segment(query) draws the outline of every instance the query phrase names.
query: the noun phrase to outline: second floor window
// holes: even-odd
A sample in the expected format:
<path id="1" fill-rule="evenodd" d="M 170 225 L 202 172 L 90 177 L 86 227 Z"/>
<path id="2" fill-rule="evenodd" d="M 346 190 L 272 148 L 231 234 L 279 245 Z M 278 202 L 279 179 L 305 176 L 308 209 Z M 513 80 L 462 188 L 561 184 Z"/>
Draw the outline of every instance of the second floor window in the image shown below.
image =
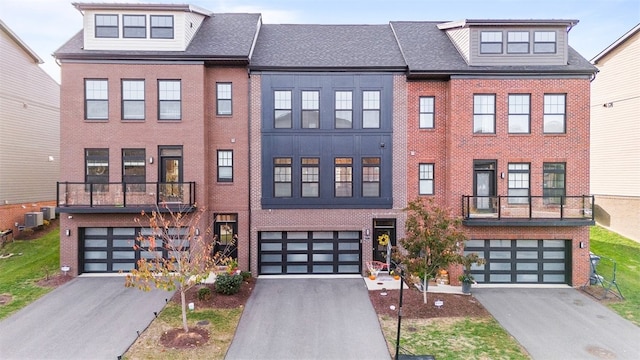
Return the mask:
<path id="1" fill-rule="evenodd" d="M 146 182 L 145 149 L 122 149 L 122 181 L 127 184 L 127 191 L 133 191 L 142 192 L 146 191 L 145 180 Z"/>
<path id="2" fill-rule="evenodd" d="M 335 192 L 335 197 L 352 197 L 353 181 L 353 163 L 352 158 L 336 158 L 334 164 L 335 178 L 334 176 Z"/>
<path id="3" fill-rule="evenodd" d="M 509 133 L 530 133 L 530 95 L 526 94 L 513 94 L 508 96 L 508 106 L 509 110 L 508 121 L 508 129 Z"/>
<path id="4" fill-rule="evenodd" d="M 566 119 L 565 115 L 566 111 L 566 106 L 565 102 L 566 98 L 566 94 L 544 94 L 544 118 L 543 133 L 565 133 L 566 129 Z"/>
<path id="5" fill-rule="evenodd" d="M 315 129 L 320 127 L 319 121 L 320 119 L 319 112 L 320 114 L 319 105 L 319 91 L 302 91 L 302 102 L 301 106 L 302 112 L 301 116 L 302 122 L 302 128 L 306 128 Z"/>
<path id="6" fill-rule="evenodd" d="M 319 158 L 301 158 L 302 164 L 301 170 L 302 172 L 302 197 L 319 197 L 319 180 L 320 182 L 319 173 Z"/>
<path id="7" fill-rule="evenodd" d="M 434 128 L 434 97 L 419 97 L 419 128 Z"/>
<path id="8" fill-rule="evenodd" d="M 473 132 L 475 133 L 484 134 L 495 133 L 495 95 L 474 95 L 473 113 Z"/>
<path id="9" fill-rule="evenodd" d="M 528 202 L 530 177 L 529 172 L 530 165 L 527 163 L 510 163 L 508 166 L 508 204 L 527 204 Z"/>
<path id="10" fill-rule="evenodd" d="M 217 115 L 232 115 L 232 83 L 216 83 L 216 111 Z"/>
<path id="11" fill-rule="evenodd" d="M 380 91 L 363 91 L 363 109 L 362 128 L 380 128 Z"/>
<path id="12" fill-rule="evenodd" d="M 353 114 L 352 91 L 335 91 L 335 128 L 340 129 L 338 128 L 347 129 L 352 128 L 353 120 Z"/>
<path id="13" fill-rule="evenodd" d="M 123 38 L 146 38 L 146 15 L 123 15 Z"/>
<path id="14" fill-rule="evenodd" d="M 562 199 L 565 195 L 565 163 L 543 163 L 543 188 L 544 204 L 562 204 Z"/>
<path id="15" fill-rule="evenodd" d="M 104 120 L 108 119 L 108 81 L 105 79 L 85 79 L 85 119 L 90 120 Z"/>
<path id="16" fill-rule="evenodd" d="M 279 90 L 281 91 L 274 91 L 274 128 L 292 128 L 292 110 L 291 91 L 287 90 L 285 91 Z"/>
<path id="17" fill-rule="evenodd" d="M 158 97 L 159 103 L 158 116 L 160 120 L 181 120 L 181 80 L 158 80 Z"/>
<path id="18" fill-rule="evenodd" d="M 534 43 L 533 47 L 534 53 L 552 53 L 550 54 L 556 53 L 556 32 L 552 31 L 535 31 L 534 34 Z"/>
<path id="19" fill-rule="evenodd" d="M 173 16 L 159 15 L 150 15 L 150 37 L 152 38 L 173 39 L 174 35 L 174 31 Z"/>
<path id="20" fill-rule="evenodd" d="M 95 17 L 95 38 L 119 38 L 118 19 L 118 15 L 101 15 L 97 14 Z"/>
<path id="21" fill-rule="evenodd" d="M 103 148 L 101 149 L 85 149 L 85 182 L 95 184 L 107 184 L 109 181 L 109 149 Z M 105 191 L 108 189 L 108 185 L 103 185 L 101 186 L 93 186 L 93 191 Z"/>
<path id="22" fill-rule="evenodd" d="M 233 150 L 218 150 L 217 155 L 217 174 L 218 174 L 217 178 L 218 182 L 233 182 Z"/>
<path id="23" fill-rule="evenodd" d="M 129 120 L 141 120 L 145 119 L 145 80 L 122 80 L 122 119 Z"/>
<path id="24" fill-rule="evenodd" d="M 381 159 L 378 157 L 366 157 L 362 159 L 362 197 L 380 197 L 380 171 Z"/>
<path id="25" fill-rule="evenodd" d="M 284 158 L 274 158 L 274 197 L 292 197 L 292 159 L 288 157 Z"/>
<path id="26" fill-rule="evenodd" d="M 428 164 L 419 164 L 419 195 L 434 195 L 434 164 Z"/>
<path id="27" fill-rule="evenodd" d="M 500 54 L 503 52 L 502 47 L 503 46 L 502 39 L 502 32 L 498 31 L 484 31 L 480 33 L 480 54 Z"/>

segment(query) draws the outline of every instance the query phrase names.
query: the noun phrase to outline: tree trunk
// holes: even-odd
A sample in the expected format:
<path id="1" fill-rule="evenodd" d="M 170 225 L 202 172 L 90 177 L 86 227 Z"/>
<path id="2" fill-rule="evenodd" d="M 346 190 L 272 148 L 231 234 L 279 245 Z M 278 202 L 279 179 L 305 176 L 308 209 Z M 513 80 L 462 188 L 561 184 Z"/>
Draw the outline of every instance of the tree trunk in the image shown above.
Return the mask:
<path id="1" fill-rule="evenodd" d="M 187 291 L 182 288 L 180 289 L 181 299 L 182 319 L 184 331 L 187 332 L 189 331 L 188 326 L 187 320 L 186 303 L 186 292 Z"/>

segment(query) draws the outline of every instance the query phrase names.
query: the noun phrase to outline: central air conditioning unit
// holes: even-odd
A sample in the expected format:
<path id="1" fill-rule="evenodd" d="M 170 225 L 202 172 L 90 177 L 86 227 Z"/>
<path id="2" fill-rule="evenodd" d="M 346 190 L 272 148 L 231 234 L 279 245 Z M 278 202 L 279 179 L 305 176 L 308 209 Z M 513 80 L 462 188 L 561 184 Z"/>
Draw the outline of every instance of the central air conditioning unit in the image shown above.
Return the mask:
<path id="1" fill-rule="evenodd" d="M 25 227 L 27 228 L 31 228 L 43 225 L 43 212 L 28 212 L 26 213 L 25 214 Z"/>
<path id="2" fill-rule="evenodd" d="M 41 207 L 41 211 L 43 214 L 43 218 L 46 220 L 52 220 L 56 218 L 55 207 L 51 206 Z"/>

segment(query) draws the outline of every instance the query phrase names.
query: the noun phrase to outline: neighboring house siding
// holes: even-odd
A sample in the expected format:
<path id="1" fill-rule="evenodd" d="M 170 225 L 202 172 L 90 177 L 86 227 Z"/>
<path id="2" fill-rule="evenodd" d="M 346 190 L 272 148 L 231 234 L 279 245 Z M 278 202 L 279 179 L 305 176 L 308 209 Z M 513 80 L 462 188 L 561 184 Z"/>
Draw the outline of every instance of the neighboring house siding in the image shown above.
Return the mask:
<path id="1" fill-rule="evenodd" d="M 33 58 L 14 42 L 4 31 L 0 31 L 0 96 L 0 205 L 56 200 L 55 183 L 59 176 L 60 158 L 59 128 L 60 124 L 60 86 L 34 62 Z"/>

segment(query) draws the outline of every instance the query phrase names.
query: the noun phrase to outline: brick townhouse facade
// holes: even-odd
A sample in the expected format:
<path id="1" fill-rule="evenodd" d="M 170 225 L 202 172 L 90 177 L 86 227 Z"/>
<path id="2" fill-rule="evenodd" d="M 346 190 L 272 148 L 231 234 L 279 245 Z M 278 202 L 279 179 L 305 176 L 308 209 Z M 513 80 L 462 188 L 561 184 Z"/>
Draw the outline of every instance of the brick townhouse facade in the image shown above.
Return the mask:
<path id="1" fill-rule="evenodd" d="M 488 263 L 472 270 L 478 281 L 488 283 L 558 283 L 578 286 L 589 280 L 588 244 L 593 202 L 589 195 L 589 81 L 595 69 L 569 46 L 567 31 L 577 20 L 469 20 L 457 22 L 391 22 L 386 25 L 263 25 L 259 14 L 216 14 L 187 5 L 75 4 L 84 13 L 84 30 L 55 52 L 62 65 L 62 175 L 58 187 L 58 210 L 61 215 L 61 260 L 73 274 L 126 271 L 134 267 L 136 259 L 151 255 L 127 246 L 140 230 L 134 221 L 142 210 L 152 210 L 161 201 L 179 211 L 205 209 L 198 229 L 208 229 L 225 242 L 237 234 L 236 254 L 240 267 L 257 275 L 362 275 L 367 261 L 384 259 L 376 238 L 387 233 L 393 245 L 404 236 L 405 206 L 416 197 L 431 197 L 461 217 L 469 240 L 466 251 L 479 253 Z"/>

